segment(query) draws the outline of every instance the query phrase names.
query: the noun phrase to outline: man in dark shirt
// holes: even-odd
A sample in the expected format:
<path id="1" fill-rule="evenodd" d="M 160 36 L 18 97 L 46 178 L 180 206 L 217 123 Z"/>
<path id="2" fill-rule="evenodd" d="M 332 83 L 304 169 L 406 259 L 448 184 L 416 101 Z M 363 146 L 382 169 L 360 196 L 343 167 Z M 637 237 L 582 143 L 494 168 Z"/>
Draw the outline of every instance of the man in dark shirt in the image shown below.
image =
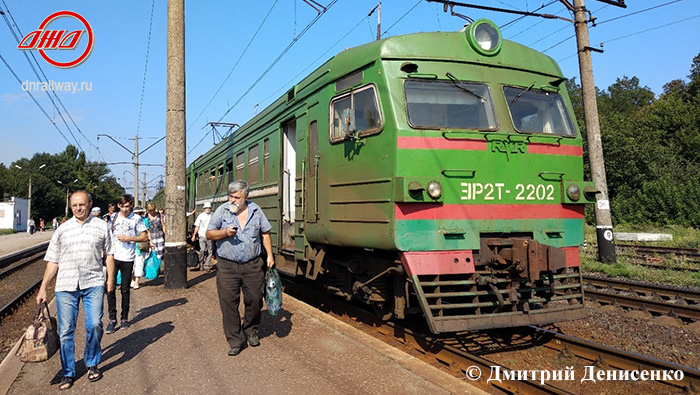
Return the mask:
<path id="1" fill-rule="evenodd" d="M 267 253 L 267 268 L 274 266 L 274 259 L 270 234 L 271 226 L 262 210 L 257 204 L 247 201 L 249 190 L 246 182 L 239 180 L 228 184 L 229 202 L 220 206 L 213 215 L 207 228 L 206 239 L 216 241 L 218 259 L 217 288 L 223 319 L 224 332 L 230 346 L 229 355 L 234 356 L 240 353 L 245 344 L 247 335 L 249 345 L 254 347 L 259 345 L 258 328 L 260 323 L 264 282 L 263 261 L 260 257 L 262 245 Z M 241 289 L 244 297 L 245 312 L 243 324 L 238 310 Z"/>

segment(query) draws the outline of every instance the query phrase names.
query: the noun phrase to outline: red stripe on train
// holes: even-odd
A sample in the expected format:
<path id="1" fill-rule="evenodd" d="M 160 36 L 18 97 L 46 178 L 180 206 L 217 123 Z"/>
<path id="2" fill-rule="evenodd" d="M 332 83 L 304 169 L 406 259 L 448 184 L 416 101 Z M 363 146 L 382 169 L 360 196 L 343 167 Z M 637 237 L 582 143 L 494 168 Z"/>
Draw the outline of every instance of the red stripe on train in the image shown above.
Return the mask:
<path id="1" fill-rule="evenodd" d="M 533 143 L 528 144 L 528 152 L 531 154 L 544 154 L 555 155 L 578 156 L 582 156 L 583 152 L 583 148 L 580 146 L 570 146 L 564 145 L 556 146 L 549 144 Z"/>
<path id="2" fill-rule="evenodd" d="M 395 205 L 395 220 L 496 220 L 559 219 L 584 219 L 584 205 L 578 205 L 509 204 L 478 205 L 456 204 L 400 203 Z"/>
<path id="3" fill-rule="evenodd" d="M 440 149 L 463 150 L 487 150 L 487 142 L 480 140 L 449 140 L 442 137 L 408 137 L 405 136 L 397 138 L 397 147 L 400 149 Z"/>

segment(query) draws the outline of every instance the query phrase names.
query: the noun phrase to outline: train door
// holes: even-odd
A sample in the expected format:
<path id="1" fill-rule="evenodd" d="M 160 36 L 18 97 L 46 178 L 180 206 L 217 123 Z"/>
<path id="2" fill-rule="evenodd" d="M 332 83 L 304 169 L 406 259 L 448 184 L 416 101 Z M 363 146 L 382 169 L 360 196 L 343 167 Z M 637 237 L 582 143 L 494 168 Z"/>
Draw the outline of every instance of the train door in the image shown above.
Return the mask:
<path id="1" fill-rule="evenodd" d="M 296 157 L 296 120 L 291 120 L 283 125 L 283 137 L 282 180 L 282 250 L 294 251 L 294 225 L 295 215 Z"/>
<path id="2" fill-rule="evenodd" d="M 317 222 L 318 208 L 318 160 L 318 122 L 314 120 L 309 123 L 308 138 L 308 153 L 307 168 L 304 175 L 306 177 L 305 184 L 305 207 L 301 208 L 305 211 L 305 218 L 306 222 L 311 223 Z"/>

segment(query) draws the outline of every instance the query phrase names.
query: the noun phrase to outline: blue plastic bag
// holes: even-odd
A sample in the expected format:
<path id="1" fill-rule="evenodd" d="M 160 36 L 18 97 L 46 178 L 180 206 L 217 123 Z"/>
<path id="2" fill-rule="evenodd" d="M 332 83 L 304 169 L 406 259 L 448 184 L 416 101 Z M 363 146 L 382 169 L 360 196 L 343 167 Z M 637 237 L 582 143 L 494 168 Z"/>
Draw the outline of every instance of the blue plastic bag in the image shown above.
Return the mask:
<path id="1" fill-rule="evenodd" d="M 270 315 L 275 316 L 281 310 L 282 304 L 282 284 L 277 268 L 271 268 L 267 270 L 265 281 L 265 301 L 267 305 L 267 310 Z"/>
<path id="2" fill-rule="evenodd" d="M 116 284 L 119 285 L 121 284 L 121 271 L 118 270 L 117 273 Z"/>
<path id="3" fill-rule="evenodd" d="M 145 260 L 145 265 L 144 263 L 145 271 L 145 279 L 152 280 L 158 277 L 160 269 L 161 264 L 161 260 L 157 256 L 157 255 L 153 250 Z"/>

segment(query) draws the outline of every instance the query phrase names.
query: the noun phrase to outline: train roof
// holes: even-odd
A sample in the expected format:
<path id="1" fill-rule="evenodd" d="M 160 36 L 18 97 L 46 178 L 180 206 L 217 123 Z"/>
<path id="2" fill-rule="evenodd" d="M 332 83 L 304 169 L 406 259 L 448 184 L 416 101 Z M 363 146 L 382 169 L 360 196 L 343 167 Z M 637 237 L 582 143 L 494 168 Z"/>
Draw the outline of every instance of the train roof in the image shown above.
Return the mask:
<path id="1" fill-rule="evenodd" d="M 465 31 L 457 32 L 423 32 L 391 37 L 346 49 L 332 57 L 285 93 L 265 109 L 240 127 L 230 136 L 196 159 L 192 163 L 204 161 L 219 154 L 221 149 L 230 146 L 229 138 L 237 141 L 266 123 L 276 115 L 281 108 L 287 108 L 295 102 L 300 103 L 308 96 L 323 86 L 378 60 L 441 60 L 464 63 L 471 63 L 527 71 L 558 78 L 562 77 L 561 70 L 554 59 L 542 53 L 513 41 L 503 40 L 500 51 L 494 56 L 481 55 L 470 47 Z"/>

